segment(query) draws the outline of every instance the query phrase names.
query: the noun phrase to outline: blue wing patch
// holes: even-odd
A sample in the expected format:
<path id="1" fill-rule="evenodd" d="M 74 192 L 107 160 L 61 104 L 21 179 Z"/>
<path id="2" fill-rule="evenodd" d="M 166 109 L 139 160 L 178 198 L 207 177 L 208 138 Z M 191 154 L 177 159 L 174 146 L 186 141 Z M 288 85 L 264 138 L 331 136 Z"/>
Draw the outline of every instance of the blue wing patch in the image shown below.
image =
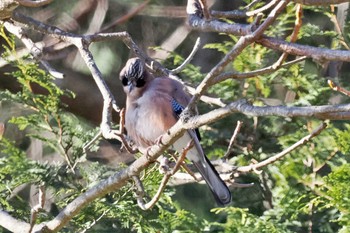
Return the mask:
<path id="1" fill-rule="evenodd" d="M 176 115 L 177 116 L 179 117 L 183 110 L 185 108 L 179 104 L 175 99 L 172 99 L 171 103 L 172 107 L 173 110 Z"/>
<path id="2" fill-rule="evenodd" d="M 176 116 L 179 117 L 182 112 L 184 108 L 183 106 L 178 103 L 175 99 L 172 99 L 171 103 L 172 107 L 173 110 Z M 195 129 L 195 132 L 199 141 L 201 140 L 201 137 L 199 132 L 198 129 Z"/>

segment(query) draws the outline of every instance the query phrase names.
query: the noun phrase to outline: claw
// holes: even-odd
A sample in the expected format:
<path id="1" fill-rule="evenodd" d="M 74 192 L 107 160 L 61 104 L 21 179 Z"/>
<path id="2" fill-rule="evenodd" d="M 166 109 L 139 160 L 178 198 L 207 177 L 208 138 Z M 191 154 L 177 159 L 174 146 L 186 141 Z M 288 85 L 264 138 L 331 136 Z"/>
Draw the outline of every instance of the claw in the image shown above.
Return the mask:
<path id="1" fill-rule="evenodd" d="M 158 145 L 164 145 L 164 142 L 163 144 L 162 139 L 163 135 L 160 136 L 156 139 L 154 143 Z"/>

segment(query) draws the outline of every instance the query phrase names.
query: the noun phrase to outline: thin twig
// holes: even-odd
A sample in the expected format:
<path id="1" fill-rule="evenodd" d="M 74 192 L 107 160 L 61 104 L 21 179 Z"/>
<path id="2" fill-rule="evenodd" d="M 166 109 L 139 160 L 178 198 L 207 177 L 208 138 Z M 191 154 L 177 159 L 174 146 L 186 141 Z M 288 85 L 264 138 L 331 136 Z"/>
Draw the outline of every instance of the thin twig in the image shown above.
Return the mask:
<path id="1" fill-rule="evenodd" d="M 224 81 L 228 79 L 236 79 L 240 80 L 243 79 L 252 78 L 261 75 L 268 74 L 272 73 L 278 69 L 281 68 L 287 67 L 300 62 L 306 59 L 308 57 L 304 56 L 303 56 L 290 61 L 283 64 L 279 66 L 276 66 L 275 63 L 270 66 L 266 67 L 260 69 L 242 73 L 234 72 L 225 72 L 220 74 L 216 77 L 214 78 L 213 83 L 214 84 Z"/>
<path id="2" fill-rule="evenodd" d="M 87 143 L 83 145 L 83 151 L 87 152 L 86 151 L 102 136 L 102 132 L 100 130 L 93 138 L 93 139 L 88 142 Z"/>
<path id="3" fill-rule="evenodd" d="M 329 80 L 327 81 L 329 86 L 335 91 L 337 91 L 345 95 L 350 97 L 350 91 L 349 91 L 342 87 L 338 85 L 334 82 L 331 80 Z"/>
<path id="4" fill-rule="evenodd" d="M 45 186 L 43 185 L 39 185 L 38 190 L 38 204 L 33 207 L 32 207 L 31 211 L 30 226 L 29 233 L 31 233 L 35 224 L 35 223 L 37 216 L 38 212 L 44 208 L 45 203 L 45 199 L 46 193 Z"/>
<path id="5" fill-rule="evenodd" d="M 313 131 L 311 133 L 292 145 L 281 152 L 267 159 L 262 161 L 255 164 L 252 164 L 247 166 L 237 167 L 236 172 L 243 173 L 245 173 L 253 171 L 257 171 L 261 168 L 273 163 L 282 158 L 289 153 L 299 147 L 307 143 L 314 137 L 319 135 L 327 126 L 328 125 L 324 122 Z"/>
<path id="6" fill-rule="evenodd" d="M 168 172 L 164 175 L 160 185 L 156 193 L 153 197 L 148 203 L 144 203 L 143 198 L 142 198 L 144 195 L 144 191 L 141 191 L 142 186 L 139 181 L 137 181 L 138 183 L 137 188 L 138 186 L 138 193 L 142 195 L 137 198 L 139 207 L 143 210 L 147 210 L 153 207 L 159 199 L 163 191 L 171 176 L 175 174 L 182 164 L 185 158 L 188 151 L 189 150 L 193 147 L 193 141 L 191 140 L 188 145 L 184 148 L 181 155 L 178 159 L 173 169 L 169 172 Z M 135 177 L 134 180 L 135 182 Z"/>
<path id="7" fill-rule="evenodd" d="M 266 20 L 252 33 L 247 35 L 240 38 L 231 50 L 225 56 L 206 76 L 203 80 L 197 87 L 196 92 L 193 96 L 187 108 L 191 111 L 199 98 L 212 84 L 213 79 L 219 75 L 223 70 L 225 66 L 226 66 L 233 60 L 250 44 L 254 43 L 275 20 L 279 14 L 285 8 L 289 1 L 280 0 L 276 6 L 270 13 Z"/>
<path id="8" fill-rule="evenodd" d="M 181 65 L 174 69 L 170 70 L 171 75 L 172 74 L 176 74 L 181 72 L 191 61 L 198 50 L 199 50 L 201 43 L 200 37 L 198 37 L 192 50 L 188 57 L 187 57 Z"/>
<path id="9" fill-rule="evenodd" d="M 296 7 L 296 16 L 295 25 L 293 29 L 293 31 L 290 38 L 290 42 L 294 42 L 297 40 L 299 32 L 301 28 L 302 24 L 302 17 L 303 15 L 302 6 L 301 4 L 297 4 Z M 279 66 L 280 67 L 288 56 L 288 54 L 287 52 L 283 52 L 283 53 L 280 57 L 272 66 L 272 68 L 276 70 Z"/>
<path id="10" fill-rule="evenodd" d="M 210 11 L 210 12 L 213 17 L 226 18 L 231 18 L 236 19 L 249 17 L 257 15 L 262 13 L 263 12 L 268 10 L 273 7 L 277 4 L 278 0 L 273 0 L 266 4 L 262 7 L 261 8 L 250 11 L 235 10 L 231 11 L 216 11 L 214 10 Z M 252 7 L 257 1 L 255 1 L 245 7 L 245 9 L 248 9 Z"/>
<path id="11" fill-rule="evenodd" d="M 243 124 L 243 122 L 241 121 L 237 121 L 237 124 L 234 132 L 231 138 L 226 152 L 224 156 L 222 157 L 224 158 L 228 158 L 228 157 L 232 150 L 234 143 L 239 132 Z"/>
<path id="12" fill-rule="evenodd" d="M 147 0 L 142 3 L 137 5 L 136 7 L 131 9 L 128 13 L 120 17 L 112 22 L 101 29 L 101 32 L 105 32 L 117 25 L 122 24 L 131 19 L 132 17 L 136 15 L 143 10 L 144 10 L 146 6 L 147 6 L 150 1 L 151 0 Z"/>
<path id="13" fill-rule="evenodd" d="M 24 33 L 22 28 L 13 24 L 7 20 L 4 24 L 5 28 L 10 32 L 19 38 L 36 61 L 40 62 L 48 72 L 50 74 L 54 77 L 60 79 L 64 78 L 64 74 L 60 73 L 50 66 L 50 64 L 46 61 L 42 60 L 43 54 L 42 48 L 37 44 L 35 43 Z"/>
<path id="14" fill-rule="evenodd" d="M 334 23 L 335 27 L 335 28 L 340 37 L 339 42 L 348 50 L 350 50 L 350 48 L 345 41 L 344 34 L 341 27 L 339 22 L 335 14 L 334 5 L 332 5 L 331 8 L 332 9 L 331 20 Z"/>
<path id="15" fill-rule="evenodd" d="M 17 1 L 21 6 L 30 7 L 38 7 L 50 4 L 53 0 L 34 0 L 36 1 L 28 0 L 17 0 Z"/>
<path id="16" fill-rule="evenodd" d="M 260 8 L 247 12 L 247 15 L 248 17 L 256 15 L 263 13 L 263 12 L 268 10 L 275 6 L 279 1 L 280 0 L 275 0 L 271 1 L 264 5 Z"/>

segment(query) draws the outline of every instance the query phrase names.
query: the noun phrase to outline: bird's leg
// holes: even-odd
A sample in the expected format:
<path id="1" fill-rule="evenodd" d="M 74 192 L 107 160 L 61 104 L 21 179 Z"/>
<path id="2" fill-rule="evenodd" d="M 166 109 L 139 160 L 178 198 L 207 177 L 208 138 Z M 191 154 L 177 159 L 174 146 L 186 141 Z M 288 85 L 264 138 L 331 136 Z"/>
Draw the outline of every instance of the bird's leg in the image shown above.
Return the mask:
<path id="1" fill-rule="evenodd" d="M 125 134 L 125 108 L 123 108 L 122 110 L 121 108 L 120 114 L 119 131 L 115 133 L 119 136 L 119 137 L 122 143 L 122 145 L 121 149 L 125 148 L 129 153 L 134 154 L 138 152 L 138 150 L 131 147 L 129 143 L 129 139 L 128 141 Z"/>
<path id="2" fill-rule="evenodd" d="M 154 144 L 159 145 L 164 145 L 164 143 L 162 141 L 163 135 L 159 136 L 155 141 Z"/>
<path id="3" fill-rule="evenodd" d="M 154 145 L 164 145 L 162 141 L 162 139 L 163 135 L 159 136 L 154 142 Z M 145 154 L 147 159 L 150 160 L 150 151 L 152 147 L 151 145 L 150 147 L 149 147 L 146 149 L 146 153 Z"/>
<path id="4" fill-rule="evenodd" d="M 171 175 L 172 173 L 172 175 L 176 173 L 179 168 L 185 164 L 184 161 L 187 154 L 189 150 L 193 147 L 194 143 L 194 142 L 192 139 L 186 146 L 183 150 L 180 157 L 178 158 L 174 167 L 172 170 Z"/>

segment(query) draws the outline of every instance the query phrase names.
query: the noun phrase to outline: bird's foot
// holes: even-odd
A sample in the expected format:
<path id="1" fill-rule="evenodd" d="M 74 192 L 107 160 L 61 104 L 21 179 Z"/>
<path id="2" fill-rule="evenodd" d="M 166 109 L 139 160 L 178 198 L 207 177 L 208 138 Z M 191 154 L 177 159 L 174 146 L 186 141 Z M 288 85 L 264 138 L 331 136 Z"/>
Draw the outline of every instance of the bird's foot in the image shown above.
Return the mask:
<path id="1" fill-rule="evenodd" d="M 160 136 L 156 139 L 154 143 L 157 145 L 164 145 L 164 143 L 162 141 L 163 135 Z"/>

